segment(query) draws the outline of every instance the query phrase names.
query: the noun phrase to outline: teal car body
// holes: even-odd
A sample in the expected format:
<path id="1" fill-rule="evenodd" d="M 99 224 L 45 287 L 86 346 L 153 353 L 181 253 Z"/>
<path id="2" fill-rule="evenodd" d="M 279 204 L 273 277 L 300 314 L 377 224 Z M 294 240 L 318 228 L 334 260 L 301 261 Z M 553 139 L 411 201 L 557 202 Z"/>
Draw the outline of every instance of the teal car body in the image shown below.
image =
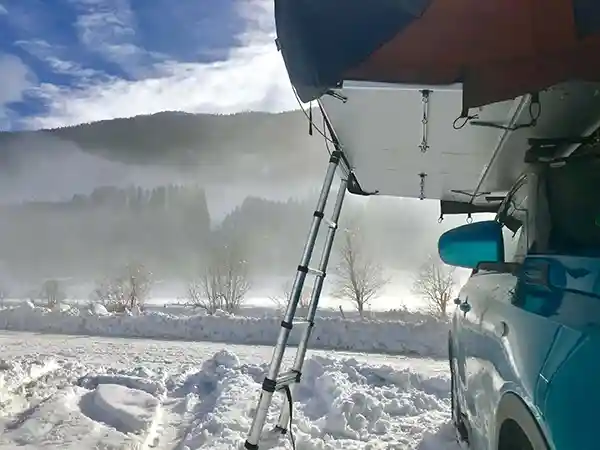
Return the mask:
<path id="1" fill-rule="evenodd" d="M 597 412 L 600 402 L 600 219 L 600 157 L 588 157 L 556 166 L 546 165 L 534 166 L 521 177 L 502 205 L 495 220 L 471 223 L 446 232 L 439 240 L 439 255 L 446 264 L 472 269 L 472 274 L 458 295 L 449 336 L 449 355 L 452 378 L 453 419 L 460 438 L 476 450 L 600 450 L 600 423 Z"/>

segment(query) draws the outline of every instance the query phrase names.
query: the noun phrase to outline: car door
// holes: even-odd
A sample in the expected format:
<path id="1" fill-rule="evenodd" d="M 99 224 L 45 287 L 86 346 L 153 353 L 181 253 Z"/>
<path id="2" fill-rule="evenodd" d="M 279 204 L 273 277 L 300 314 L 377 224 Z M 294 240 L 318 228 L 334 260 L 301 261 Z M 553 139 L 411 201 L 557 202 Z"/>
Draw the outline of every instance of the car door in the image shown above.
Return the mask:
<path id="1" fill-rule="evenodd" d="M 512 274 L 486 270 L 476 270 L 471 276 L 461 291 L 459 298 L 461 302 L 454 317 L 458 344 L 457 373 L 461 402 L 465 407 L 471 429 L 471 438 L 477 448 L 485 448 L 487 437 L 485 430 L 490 419 L 490 399 L 494 384 L 491 375 L 494 371 L 490 366 L 490 361 L 497 361 L 501 359 L 495 337 L 487 328 L 488 326 L 483 320 L 496 303 L 507 301 L 516 286 L 516 277 Z M 527 176 L 522 176 L 516 184 L 501 207 L 501 213 L 497 218 L 503 225 L 505 262 L 517 261 L 526 248 L 528 235 L 524 226 L 527 203 Z"/>
<path id="2" fill-rule="evenodd" d="M 600 384 L 598 377 L 600 368 L 600 257 L 600 146 L 594 151 L 573 159 L 566 164 L 549 166 L 544 173 L 546 180 L 545 190 L 549 231 L 546 246 L 526 261 L 529 271 L 540 275 L 524 280 L 523 289 L 531 300 L 520 306 L 532 313 L 545 318 L 548 323 L 556 323 L 561 326 L 539 376 L 536 392 L 536 405 L 540 407 L 547 431 L 546 435 L 556 449 L 595 450 L 599 448 L 597 406 L 600 402 Z"/>
<path id="3" fill-rule="evenodd" d="M 488 438 L 487 446 L 491 444 L 489 438 L 495 435 L 495 414 L 502 396 L 507 392 L 516 393 L 535 411 L 535 392 L 540 373 L 559 328 L 557 324 L 523 306 L 536 300 L 533 292 L 522 287 L 534 282 L 539 275 L 535 265 L 529 263 L 529 255 L 536 238 L 536 209 L 535 204 L 538 179 L 535 174 L 528 174 L 508 200 L 505 213 L 499 214 L 498 220 L 503 223 L 505 231 L 505 262 L 515 264 L 514 269 L 486 273 L 486 283 L 489 294 L 480 319 L 480 372 L 469 381 L 469 388 L 475 393 L 473 402 L 479 416 L 482 433 Z"/>
<path id="4" fill-rule="evenodd" d="M 469 422 L 477 428 L 477 409 L 474 404 L 473 388 L 474 382 L 474 375 L 478 370 L 478 355 L 481 351 L 480 333 L 480 320 L 487 301 L 485 272 L 477 272 L 472 274 L 458 296 L 460 303 L 454 315 L 454 331 L 456 346 L 456 373 L 459 390 L 458 394 L 461 399 L 461 404 L 467 408 L 463 412 L 468 415 Z"/>

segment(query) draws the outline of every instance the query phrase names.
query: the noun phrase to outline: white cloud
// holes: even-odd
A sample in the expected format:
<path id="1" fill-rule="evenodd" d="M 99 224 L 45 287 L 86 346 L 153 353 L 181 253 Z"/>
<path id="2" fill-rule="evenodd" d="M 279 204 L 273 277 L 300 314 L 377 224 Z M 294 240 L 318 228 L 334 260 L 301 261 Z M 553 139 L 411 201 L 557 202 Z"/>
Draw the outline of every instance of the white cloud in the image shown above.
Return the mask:
<path id="1" fill-rule="evenodd" d="M 14 44 L 38 59 L 44 62 L 56 73 L 75 77 L 78 82 L 83 82 L 94 77 L 100 77 L 104 74 L 96 70 L 84 67 L 76 62 L 63 59 L 58 54 L 64 51 L 64 47 L 49 44 L 47 41 L 40 39 L 35 39 L 31 40 L 17 40 Z"/>
<path id="2" fill-rule="evenodd" d="M 81 43 L 91 51 L 97 52 L 109 61 L 117 64 L 130 75 L 136 76 L 141 75 L 145 72 L 143 62 L 147 53 L 135 44 L 136 37 L 135 24 L 135 17 L 128 0 L 73 0 L 72 2 L 80 13 L 75 24 Z"/>
<path id="3" fill-rule="evenodd" d="M 9 104 L 23 100 L 24 93 L 32 86 L 32 75 L 28 68 L 21 59 L 13 55 L 5 54 L 0 53 L 0 74 L 2 74 L 2 82 L 0 82 L 0 130 L 9 125 L 9 114 L 10 116 Z"/>
<path id="4" fill-rule="evenodd" d="M 293 109 L 297 106 L 281 56 L 277 51 L 274 42 L 275 37 L 272 0 L 253 0 L 244 2 L 239 12 L 250 24 L 241 36 L 243 46 L 231 50 L 226 61 L 204 64 L 169 61 L 154 65 L 155 75 L 146 79 L 133 81 L 112 79 L 72 88 L 64 88 L 46 84 L 40 86 L 37 92 L 49 107 L 47 114 L 29 120 L 29 125 L 34 128 L 56 127 L 119 117 L 127 117 L 170 110 L 191 112 L 232 113 L 246 110 L 279 111 Z"/>
<path id="5" fill-rule="evenodd" d="M 31 81 L 29 77 L 30 73 L 27 67 L 20 58 L 13 55 L 5 54 L 0 54 L 0 73 L 2 73 L 2 83 L 0 83 L 0 105 L 5 105 L 12 102 L 22 101 L 25 90 L 31 86 Z"/>

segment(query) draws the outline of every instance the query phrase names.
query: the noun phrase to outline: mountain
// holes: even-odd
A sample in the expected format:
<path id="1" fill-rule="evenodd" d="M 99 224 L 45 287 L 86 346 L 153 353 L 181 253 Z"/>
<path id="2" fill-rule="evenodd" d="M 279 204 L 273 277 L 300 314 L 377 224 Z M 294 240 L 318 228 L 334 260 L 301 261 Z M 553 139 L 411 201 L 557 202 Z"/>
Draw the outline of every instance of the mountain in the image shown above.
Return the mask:
<path id="1" fill-rule="evenodd" d="M 229 115 L 193 114 L 169 112 L 96 122 L 61 128 L 13 132 L 0 132 L 0 170 L 13 173 L 15 169 L 27 171 L 27 161 L 34 162 L 36 158 L 63 158 L 66 152 L 83 152 L 105 160 L 120 164 L 174 168 L 184 173 L 197 173 L 212 180 L 221 181 L 225 178 L 231 181 L 268 180 L 274 182 L 299 182 L 322 174 L 327 158 L 323 137 L 316 132 L 311 137 L 308 132 L 308 121 L 301 111 L 279 113 L 247 112 Z"/>

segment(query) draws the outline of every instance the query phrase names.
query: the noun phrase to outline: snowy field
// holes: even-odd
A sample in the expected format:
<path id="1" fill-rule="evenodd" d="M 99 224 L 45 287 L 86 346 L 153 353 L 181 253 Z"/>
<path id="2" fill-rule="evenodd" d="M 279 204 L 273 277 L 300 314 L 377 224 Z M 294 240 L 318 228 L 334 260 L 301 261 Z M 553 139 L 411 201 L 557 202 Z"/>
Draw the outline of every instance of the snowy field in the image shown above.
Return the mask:
<path id="1" fill-rule="evenodd" d="M 1 355 L 0 368 L 0 449 L 179 449 L 238 449 L 245 439 L 272 347 L 227 345 L 222 344 L 9 332 L 0 332 Z M 449 377 L 445 360 L 325 351 L 311 351 L 305 367 L 303 381 L 296 392 L 293 429 L 298 449 L 390 449 L 457 450 L 449 422 Z M 288 439 L 266 439 L 261 449 L 291 449 Z M 267 431 L 274 421 L 278 410 L 274 409 Z M 275 396 L 275 406 L 281 405 L 282 398 Z"/>

